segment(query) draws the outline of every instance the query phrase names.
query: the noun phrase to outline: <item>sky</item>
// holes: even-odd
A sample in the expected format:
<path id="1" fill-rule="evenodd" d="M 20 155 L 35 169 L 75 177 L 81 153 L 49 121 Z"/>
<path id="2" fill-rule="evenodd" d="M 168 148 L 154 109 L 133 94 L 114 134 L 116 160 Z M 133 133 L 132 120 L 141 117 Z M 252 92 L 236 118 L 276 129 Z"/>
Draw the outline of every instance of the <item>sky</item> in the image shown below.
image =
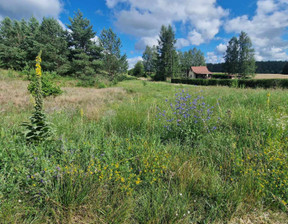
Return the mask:
<path id="1" fill-rule="evenodd" d="M 142 59 L 142 55 L 146 45 L 152 46 L 157 44 L 160 29 L 162 25 L 172 25 L 175 32 L 177 50 L 186 51 L 194 47 L 200 49 L 204 54 L 207 63 L 216 63 L 223 62 L 223 58 L 227 45 L 232 36 L 238 36 L 241 31 L 246 32 L 251 39 L 255 52 L 255 57 L 257 61 L 277 60 L 288 60 L 288 0 L 175 0 L 0 0 L 0 20 L 8 16 L 13 19 L 29 19 L 32 15 L 40 20 L 44 17 L 51 17 L 56 18 L 65 28 L 69 21 L 69 17 L 73 17 L 75 12 L 80 9 L 86 18 L 90 20 L 96 35 L 100 35 L 102 29 L 111 27 L 115 33 L 119 36 L 122 42 L 121 52 L 127 54 L 129 65 L 131 68 L 137 61 Z"/>

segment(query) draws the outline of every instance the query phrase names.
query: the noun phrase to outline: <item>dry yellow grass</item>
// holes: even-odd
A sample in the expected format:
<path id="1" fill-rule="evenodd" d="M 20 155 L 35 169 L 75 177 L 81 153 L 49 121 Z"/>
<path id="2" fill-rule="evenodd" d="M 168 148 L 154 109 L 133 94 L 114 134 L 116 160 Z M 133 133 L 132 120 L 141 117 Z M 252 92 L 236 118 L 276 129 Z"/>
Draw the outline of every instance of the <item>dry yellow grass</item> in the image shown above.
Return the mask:
<path id="1" fill-rule="evenodd" d="M 87 88 L 69 87 L 63 88 L 64 92 L 62 95 L 55 98 L 54 97 L 50 97 L 44 100 L 44 107 L 46 112 L 50 113 L 55 111 L 68 110 L 78 110 L 82 108 L 86 116 L 94 119 L 98 119 L 101 114 L 108 104 L 116 102 L 122 100 L 127 95 L 125 90 L 119 87 L 111 88 L 99 89 Z M 0 112 L 7 112 L 12 110 L 21 112 L 22 111 L 33 108 L 33 99 L 27 90 L 28 81 L 10 80 L 0 80 Z"/>
<path id="2" fill-rule="evenodd" d="M 233 218 L 230 222 L 227 223 L 232 224 L 287 224 L 288 222 L 288 218 L 287 214 L 283 212 L 283 213 L 276 212 L 276 213 L 272 211 L 265 211 L 261 213 L 258 211 L 254 211 L 252 212 L 247 214 L 241 217 L 237 217 Z"/>
<path id="3" fill-rule="evenodd" d="M 256 74 L 255 78 L 253 79 L 288 79 L 288 75 L 276 74 Z"/>

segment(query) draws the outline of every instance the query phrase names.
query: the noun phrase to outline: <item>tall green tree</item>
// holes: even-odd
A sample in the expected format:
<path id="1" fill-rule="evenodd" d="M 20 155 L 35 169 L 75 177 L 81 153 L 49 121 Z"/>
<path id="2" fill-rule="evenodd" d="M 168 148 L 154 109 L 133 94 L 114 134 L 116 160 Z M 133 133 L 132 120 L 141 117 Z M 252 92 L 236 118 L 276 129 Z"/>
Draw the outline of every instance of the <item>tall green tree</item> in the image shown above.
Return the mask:
<path id="1" fill-rule="evenodd" d="M 139 77 L 144 76 L 144 67 L 142 61 L 138 61 L 135 65 L 133 71 L 133 76 Z"/>
<path id="2" fill-rule="evenodd" d="M 9 68 L 17 70 L 21 70 L 22 68 L 25 64 L 26 54 L 25 50 L 23 50 L 22 46 L 25 36 L 22 29 L 22 23 L 16 20 L 12 21 L 10 18 L 6 17 L 2 22 L 1 20 L 0 29 L 0 41 L 1 39 L 0 47 L 0 59 L 1 63 L 4 68 Z"/>
<path id="3" fill-rule="evenodd" d="M 225 64 L 224 66 L 228 74 L 237 74 L 239 71 L 239 43 L 237 38 L 236 37 L 232 37 L 229 42 L 227 48 L 224 58 L 225 60 Z"/>
<path id="4" fill-rule="evenodd" d="M 93 31 L 93 27 L 88 19 L 83 17 L 82 13 L 79 9 L 73 18 L 69 18 L 71 25 L 68 25 L 68 27 L 71 31 L 68 35 L 68 44 L 70 51 L 69 57 L 71 62 L 71 72 L 75 74 L 75 75 L 79 77 L 83 76 L 89 76 L 94 75 L 98 68 L 99 68 L 99 64 L 94 61 L 100 59 L 101 55 L 101 48 L 92 40 L 97 33 Z"/>
<path id="5" fill-rule="evenodd" d="M 151 46 L 146 46 L 145 51 L 144 51 L 142 56 L 143 60 L 143 64 L 145 73 L 151 74 L 152 73 L 156 71 L 157 67 L 157 51 L 156 46 L 150 47 Z"/>
<path id="6" fill-rule="evenodd" d="M 170 24 L 168 27 L 162 26 L 160 32 L 158 41 L 157 52 L 158 53 L 157 60 L 157 70 L 156 74 L 154 78 L 155 80 L 164 81 L 169 77 L 174 77 L 175 74 L 177 69 L 176 51 L 175 46 L 176 43 L 175 34 Z"/>
<path id="7" fill-rule="evenodd" d="M 239 39 L 239 75 L 243 78 L 245 78 L 249 76 L 254 76 L 255 74 L 256 67 L 255 63 L 254 52 L 255 52 L 252 46 L 252 43 L 249 37 L 246 33 L 242 31 L 240 34 Z"/>
<path id="8" fill-rule="evenodd" d="M 127 55 L 125 54 L 121 56 L 120 61 L 120 72 L 123 73 L 127 73 L 129 66 L 127 58 Z"/>
<path id="9" fill-rule="evenodd" d="M 37 38 L 39 35 L 40 24 L 38 20 L 34 17 L 31 17 L 27 23 L 28 29 L 27 28 L 28 33 L 24 41 L 23 45 L 27 54 L 26 55 L 26 66 L 27 64 L 30 68 L 34 67 L 34 60 L 38 54 L 38 53 L 41 48 L 37 39 Z"/>
<path id="10" fill-rule="evenodd" d="M 200 49 L 198 51 L 194 46 L 194 48 L 184 52 L 178 52 L 179 60 L 180 61 L 181 73 L 185 75 L 183 76 L 187 76 L 191 66 L 206 66 L 204 54 Z"/>
<path id="11" fill-rule="evenodd" d="M 54 71 L 58 71 L 60 67 L 67 63 L 68 55 L 68 44 L 67 40 L 65 33 L 63 29 L 56 19 L 52 18 L 44 18 L 39 28 L 39 31 L 36 39 L 38 41 L 40 49 L 42 49 L 42 57 L 43 61 L 42 66 L 44 70 Z"/>
<path id="12" fill-rule="evenodd" d="M 114 79 L 117 74 L 121 71 L 121 53 L 120 49 L 122 45 L 121 46 L 121 41 L 119 37 L 115 34 L 111 28 L 107 30 L 104 28 L 101 33 L 100 38 L 99 36 L 100 41 L 100 45 L 103 49 L 103 66 L 110 76 L 111 79 Z M 122 61 L 125 59 L 123 57 Z"/>
<path id="13" fill-rule="evenodd" d="M 238 39 L 236 37 L 232 37 L 229 42 L 227 48 L 226 53 L 224 57 L 225 61 L 225 70 L 230 74 L 238 74 L 240 77 L 245 78 L 255 75 L 256 66 L 255 61 L 254 54 L 254 50 L 252 46 L 252 43 L 249 37 L 246 33 L 242 31 Z"/>

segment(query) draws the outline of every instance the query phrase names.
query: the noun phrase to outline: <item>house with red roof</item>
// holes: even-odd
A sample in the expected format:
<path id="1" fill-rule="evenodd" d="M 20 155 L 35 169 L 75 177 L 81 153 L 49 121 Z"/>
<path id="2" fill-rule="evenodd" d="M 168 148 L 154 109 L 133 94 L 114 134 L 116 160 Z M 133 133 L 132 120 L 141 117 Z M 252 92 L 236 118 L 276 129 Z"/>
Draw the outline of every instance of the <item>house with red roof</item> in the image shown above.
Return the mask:
<path id="1" fill-rule="evenodd" d="M 190 78 L 197 78 L 206 79 L 211 78 L 212 72 L 210 72 L 206 66 L 192 66 L 189 71 L 188 76 Z"/>

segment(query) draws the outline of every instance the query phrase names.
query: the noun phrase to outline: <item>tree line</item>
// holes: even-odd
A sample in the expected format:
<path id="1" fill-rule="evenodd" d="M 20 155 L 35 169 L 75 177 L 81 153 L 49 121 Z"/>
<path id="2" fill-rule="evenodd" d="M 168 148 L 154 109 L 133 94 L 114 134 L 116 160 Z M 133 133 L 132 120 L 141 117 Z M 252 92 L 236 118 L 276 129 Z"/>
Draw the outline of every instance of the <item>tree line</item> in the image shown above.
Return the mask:
<path id="1" fill-rule="evenodd" d="M 158 46 L 146 46 L 142 56 L 143 61 L 138 61 L 135 66 L 129 73 L 136 76 L 141 76 L 145 75 L 152 76 L 153 79 L 157 81 L 165 81 L 169 77 L 173 78 L 178 77 L 187 77 L 189 71 L 192 66 L 198 66 L 205 65 L 204 53 L 194 47 L 194 48 L 184 52 L 176 51 L 176 45 L 175 33 L 170 25 L 168 26 L 162 26 L 159 35 L 158 42 Z"/>
<path id="2" fill-rule="evenodd" d="M 78 9 L 73 18 L 69 18 L 70 24 L 67 25 L 68 29 L 64 29 L 55 18 L 44 18 L 40 23 L 35 17 L 31 17 L 29 21 L 23 19 L 20 21 L 16 20 L 12 20 L 8 17 L 4 18 L 0 24 L 0 67 L 6 69 L 22 70 L 24 68 L 34 67 L 34 60 L 40 50 L 42 50 L 42 66 L 45 71 L 54 71 L 61 75 L 72 75 L 78 77 L 89 76 L 93 76 L 104 71 L 112 80 L 117 74 L 126 72 L 128 68 L 127 55 L 120 52 L 121 44 L 121 39 L 115 34 L 111 28 L 107 29 L 104 28 L 98 38 L 96 38 L 96 33 L 89 21 Z"/>
<path id="3" fill-rule="evenodd" d="M 271 74 L 288 74 L 288 62 L 286 61 L 256 61 L 256 73 Z M 207 68 L 212 72 L 218 72 L 222 73 L 226 72 L 225 67 L 225 63 L 217 63 L 215 64 L 211 63 L 207 63 Z"/>
<path id="4" fill-rule="evenodd" d="M 288 74 L 288 62 L 282 61 L 262 61 L 256 62 L 254 56 L 254 50 L 252 46 L 252 42 L 246 33 L 242 31 L 238 37 L 232 37 L 229 42 L 227 48 L 224 58 L 225 62 L 216 64 L 207 64 L 208 69 L 213 72 L 224 72 L 230 74 L 236 74 L 243 78 L 247 77 L 252 76 L 256 73 L 279 73 Z"/>

